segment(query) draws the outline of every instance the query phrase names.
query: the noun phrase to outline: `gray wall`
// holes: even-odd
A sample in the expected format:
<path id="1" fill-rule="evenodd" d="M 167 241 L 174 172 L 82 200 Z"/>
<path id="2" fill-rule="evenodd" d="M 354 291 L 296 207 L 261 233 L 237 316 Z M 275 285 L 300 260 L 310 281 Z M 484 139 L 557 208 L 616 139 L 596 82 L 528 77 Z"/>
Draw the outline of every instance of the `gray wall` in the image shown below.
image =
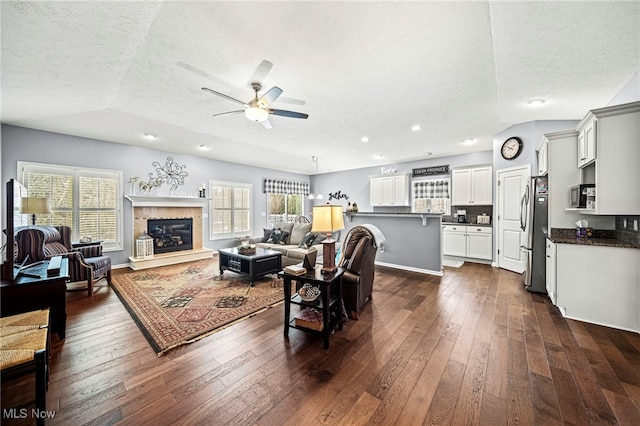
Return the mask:
<path id="1" fill-rule="evenodd" d="M 266 212 L 266 196 L 263 192 L 263 178 L 274 178 L 308 182 L 309 176 L 225 162 L 188 155 L 172 153 L 146 148 L 60 134 L 6 125 L 2 125 L 2 145 L 0 166 L 2 175 L 2 191 L 4 195 L 4 185 L 10 178 L 17 178 L 17 161 L 24 161 L 94 168 L 120 170 L 124 171 L 123 195 L 128 193 L 128 179 L 133 176 L 146 177 L 155 170 L 151 165 L 155 160 L 163 165 L 168 155 L 181 165 L 185 165 L 189 175 L 178 191 L 196 191 L 201 184 L 212 179 L 248 183 L 253 184 L 253 204 L 256 208 L 252 219 L 253 235 L 261 235 L 267 219 L 261 215 Z M 128 258 L 132 253 L 132 223 L 130 203 L 125 199 L 123 206 L 124 250 L 109 253 L 115 266 L 128 263 Z M 215 250 L 230 246 L 230 240 L 209 240 L 209 226 L 205 221 L 204 228 L 204 246 Z M 157 196 L 169 196 L 169 188 L 165 185 L 158 190 Z M 6 226 L 6 219 L 4 215 L 6 208 L 6 200 L 2 194 L 3 230 Z"/>

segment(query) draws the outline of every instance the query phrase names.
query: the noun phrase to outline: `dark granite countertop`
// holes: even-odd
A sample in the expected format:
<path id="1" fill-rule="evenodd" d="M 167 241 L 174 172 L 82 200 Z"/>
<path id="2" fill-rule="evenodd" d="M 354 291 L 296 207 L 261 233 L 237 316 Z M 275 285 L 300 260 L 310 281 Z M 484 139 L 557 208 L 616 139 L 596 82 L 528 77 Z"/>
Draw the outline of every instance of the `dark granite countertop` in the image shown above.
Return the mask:
<path id="1" fill-rule="evenodd" d="M 452 222 L 444 222 L 443 220 L 442 224 L 445 225 L 453 225 L 458 226 L 456 225 L 465 226 L 472 226 L 487 227 L 491 227 L 494 225 L 490 224 L 486 224 L 470 223 L 464 222 L 466 223 Z"/>
<path id="2" fill-rule="evenodd" d="M 598 246 L 640 249 L 640 241 L 633 237 L 629 238 L 624 233 L 611 230 L 600 231 L 596 230 L 593 231 L 593 237 L 587 238 L 576 238 L 576 229 L 570 229 L 552 228 L 551 233 L 547 238 L 558 244 L 569 244 L 593 246 Z"/>

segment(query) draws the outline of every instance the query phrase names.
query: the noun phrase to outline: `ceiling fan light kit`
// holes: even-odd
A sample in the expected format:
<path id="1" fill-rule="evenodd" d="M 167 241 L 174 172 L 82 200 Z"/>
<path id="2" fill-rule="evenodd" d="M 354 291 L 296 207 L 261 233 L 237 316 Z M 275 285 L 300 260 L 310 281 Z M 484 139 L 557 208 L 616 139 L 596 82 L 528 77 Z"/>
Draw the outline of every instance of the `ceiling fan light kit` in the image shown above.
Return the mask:
<path id="1" fill-rule="evenodd" d="M 245 110 L 245 115 L 248 119 L 252 121 L 259 122 L 267 120 L 268 116 L 268 111 L 259 107 L 250 107 Z"/>

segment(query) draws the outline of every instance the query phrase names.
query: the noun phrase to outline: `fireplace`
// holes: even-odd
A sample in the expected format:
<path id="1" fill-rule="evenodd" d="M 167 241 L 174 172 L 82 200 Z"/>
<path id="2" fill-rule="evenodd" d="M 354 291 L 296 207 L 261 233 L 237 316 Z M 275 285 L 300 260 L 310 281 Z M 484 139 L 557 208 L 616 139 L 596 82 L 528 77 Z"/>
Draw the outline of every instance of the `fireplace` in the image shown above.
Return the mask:
<path id="1" fill-rule="evenodd" d="M 154 254 L 156 254 L 193 249 L 193 218 L 173 218 L 171 219 L 147 219 L 147 234 L 153 238 Z"/>

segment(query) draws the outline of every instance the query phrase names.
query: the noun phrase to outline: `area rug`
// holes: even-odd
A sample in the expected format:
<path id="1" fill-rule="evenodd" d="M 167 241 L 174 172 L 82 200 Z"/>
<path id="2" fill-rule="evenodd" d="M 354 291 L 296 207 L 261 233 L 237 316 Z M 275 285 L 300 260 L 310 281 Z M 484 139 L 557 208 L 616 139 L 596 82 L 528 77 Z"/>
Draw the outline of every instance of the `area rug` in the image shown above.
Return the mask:
<path id="1" fill-rule="evenodd" d="M 221 276 L 219 271 L 217 255 L 211 260 L 204 260 L 112 275 L 112 287 L 150 344 L 159 356 L 178 346 L 196 341 L 213 333 L 230 324 L 253 315 L 284 300 L 282 280 L 274 276 L 268 276 L 256 281 L 254 287 L 250 287 L 248 277 L 228 271 Z"/>

